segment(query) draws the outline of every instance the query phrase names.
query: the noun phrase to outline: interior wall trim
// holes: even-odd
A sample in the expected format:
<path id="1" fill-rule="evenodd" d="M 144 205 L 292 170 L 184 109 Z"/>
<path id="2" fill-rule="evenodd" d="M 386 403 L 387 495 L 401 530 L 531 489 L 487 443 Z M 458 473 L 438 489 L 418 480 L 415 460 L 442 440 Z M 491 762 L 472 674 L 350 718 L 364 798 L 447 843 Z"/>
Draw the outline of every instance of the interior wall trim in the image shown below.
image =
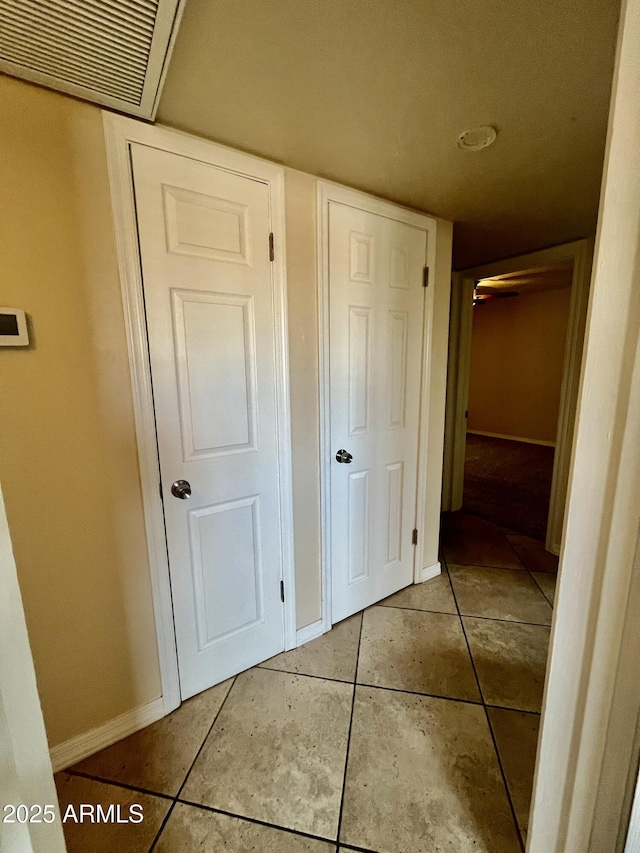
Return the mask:
<path id="1" fill-rule="evenodd" d="M 296 641 L 297 646 L 299 647 L 321 636 L 325 633 L 323 620 L 320 619 L 304 627 L 297 630 Z"/>
<path id="2" fill-rule="evenodd" d="M 475 283 L 480 279 L 571 261 L 573 265 L 570 305 L 564 357 L 550 501 L 545 548 L 556 555 L 560 552 L 565 513 L 579 391 L 594 247 L 594 238 L 588 238 L 462 271 L 456 274 L 452 296 L 452 323 L 456 324 L 450 331 L 449 371 L 447 388 L 449 416 L 446 424 L 445 453 L 444 508 L 453 512 L 462 507 L 465 449 L 471 355 L 472 315 L 472 296 Z"/>
<path id="3" fill-rule="evenodd" d="M 116 717 L 104 724 L 70 739 L 50 749 L 51 762 L 54 774 L 64 769 L 138 731 L 162 718 L 165 714 L 163 698 L 159 698 L 124 713 Z"/>
<path id="4" fill-rule="evenodd" d="M 442 570 L 441 563 L 438 561 L 432 565 L 421 569 L 418 582 L 424 582 L 434 578 L 441 574 Z"/>
<path id="5" fill-rule="evenodd" d="M 487 431 L 472 429 L 467 429 L 467 434 L 470 434 L 496 438 L 513 441 L 552 447 L 556 447 L 556 442 L 546 440 L 503 434 Z"/>
<path id="6" fill-rule="evenodd" d="M 158 487 L 160 480 L 151 376 L 137 229 L 130 148 L 132 144 L 141 144 L 199 160 L 267 184 L 270 195 L 271 224 L 277 248 L 272 266 L 273 276 L 276 397 L 281 524 L 282 576 L 287 593 L 284 606 L 284 650 L 296 647 L 296 605 L 294 561 L 287 311 L 284 170 L 277 164 L 171 129 L 103 111 L 103 119 L 130 371 L 139 463 L 164 709 L 167 714 L 179 706 L 181 701 L 169 568 L 165 535 L 163 506 Z"/>

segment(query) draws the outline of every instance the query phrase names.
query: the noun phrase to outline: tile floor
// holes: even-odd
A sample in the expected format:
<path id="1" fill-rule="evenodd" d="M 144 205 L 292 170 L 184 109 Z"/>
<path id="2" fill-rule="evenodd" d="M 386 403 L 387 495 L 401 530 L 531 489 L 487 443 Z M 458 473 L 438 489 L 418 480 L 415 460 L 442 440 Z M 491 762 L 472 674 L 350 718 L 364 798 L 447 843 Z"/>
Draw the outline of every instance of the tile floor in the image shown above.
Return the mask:
<path id="1" fill-rule="evenodd" d="M 333 853 L 351 850 L 381 853 L 519 853 L 526 833 L 557 563 L 536 541 L 506 533 L 490 523 L 458 512 L 443 521 L 443 575 L 422 585 L 409 588 L 335 626 L 329 634 L 295 651 L 284 653 L 188 701 L 169 717 L 56 775 L 62 809 L 69 803 L 142 804 L 145 818 L 141 824 L 64 824 L 69 853 L 189 853 L 226 850 L 230 853 Z"/>

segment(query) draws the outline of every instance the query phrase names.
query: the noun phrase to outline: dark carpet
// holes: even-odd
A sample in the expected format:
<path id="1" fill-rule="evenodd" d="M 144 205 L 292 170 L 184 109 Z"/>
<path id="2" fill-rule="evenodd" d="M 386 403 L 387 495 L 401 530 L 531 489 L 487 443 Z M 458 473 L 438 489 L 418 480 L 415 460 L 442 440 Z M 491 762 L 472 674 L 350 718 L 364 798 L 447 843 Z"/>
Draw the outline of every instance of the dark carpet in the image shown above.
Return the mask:
<path id="1" fill-rule="evenodd" d="M 554 455 L 554 448 L 550 447 L 471 434 L 467 434 L 463 507 L 466 511 L 513 531 L 544 541 L 546 534 Z"/>

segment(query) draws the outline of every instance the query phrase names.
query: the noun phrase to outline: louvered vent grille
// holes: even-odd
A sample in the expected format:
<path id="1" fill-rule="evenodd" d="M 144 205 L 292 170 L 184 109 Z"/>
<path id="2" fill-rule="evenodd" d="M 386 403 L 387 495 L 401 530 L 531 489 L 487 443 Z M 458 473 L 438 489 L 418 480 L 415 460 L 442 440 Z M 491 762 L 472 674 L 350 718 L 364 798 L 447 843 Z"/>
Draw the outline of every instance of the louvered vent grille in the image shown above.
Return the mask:
<path id="1" fill-rule="evenodd" d="M 154 70 L 156 87 L 159 81 L 179 3 L 175 0 L 0 0 L 0 68 L 14 74 L 103 103 L 122 102 L 134 108 L 142 106 L 150 65 Z M 162 26 L 157 26 L 162 8 Z M 162 44 L 157 44 L 159 34 Z"/>

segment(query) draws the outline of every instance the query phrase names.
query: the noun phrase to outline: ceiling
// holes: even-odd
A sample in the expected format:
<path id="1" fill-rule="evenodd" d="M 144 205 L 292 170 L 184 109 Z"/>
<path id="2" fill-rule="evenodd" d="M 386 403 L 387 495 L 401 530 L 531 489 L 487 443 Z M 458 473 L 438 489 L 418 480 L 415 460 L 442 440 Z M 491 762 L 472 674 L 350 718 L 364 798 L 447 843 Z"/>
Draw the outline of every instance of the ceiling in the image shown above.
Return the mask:
<path id="1" fill-rule="evenodd" d="M 571 287 L 573 280 L 573 263 L 569 261 L 529 270 L 525 270 L 483 279 L 478 282 L 483 292 L 517 291 L 519 295 Z"/>
<path id="2" fill-rule="evenodd" d="M 168 124 L 454 221 L 454 267 L 458 269 L 590 235 L 595 229 L 619 7 L 619 0 L 188 0 L 164 87 L 157 119 Z M 461 151 L 454 144 L 461 131 L 483 124 L 494 124 L 499 133 L 494 145 L 479 152 Z"/>

